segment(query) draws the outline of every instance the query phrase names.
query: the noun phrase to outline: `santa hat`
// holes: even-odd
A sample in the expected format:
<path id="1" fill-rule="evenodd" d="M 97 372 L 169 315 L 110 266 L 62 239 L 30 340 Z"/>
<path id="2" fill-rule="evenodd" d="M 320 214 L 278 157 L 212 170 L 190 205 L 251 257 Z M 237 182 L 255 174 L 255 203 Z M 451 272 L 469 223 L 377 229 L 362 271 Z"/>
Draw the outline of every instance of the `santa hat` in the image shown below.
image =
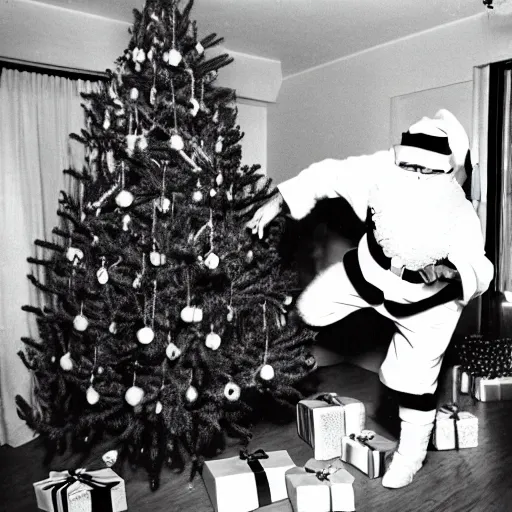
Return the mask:
<path id="1" fill-rule="evenodd" d="M 441 108 L 433 118 L 424 117 L 410 127 L 408 131 L 402 134 L 401 145 L 394 145 L 396 165 L 401 162 L 421 166 L 432 169 L 442 171 L 446 173 L 457 170 L 464 165 L 469 149 L 469 140 L 465 130 L 461 124 L 453 114 L 447 110 Z"/>

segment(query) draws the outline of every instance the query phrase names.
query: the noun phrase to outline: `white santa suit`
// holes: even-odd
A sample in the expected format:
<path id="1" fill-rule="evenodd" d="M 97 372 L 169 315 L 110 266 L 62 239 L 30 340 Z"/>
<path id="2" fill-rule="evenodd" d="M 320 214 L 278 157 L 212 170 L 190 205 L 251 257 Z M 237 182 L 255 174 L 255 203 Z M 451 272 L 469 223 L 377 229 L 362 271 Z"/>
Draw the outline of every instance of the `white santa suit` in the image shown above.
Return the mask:
<path id="1" fill-rule="evenodd" d="M 314 326 L 329 325 L 362 308 L 371 307 L 395 323 L 397 331 L 394 335 L 379 373 L 381 381 L 390 388 L 402 392 L 419 395 L 435 392 L 443 357 L 465 304 L 486 290 L 493 276 L 493 266 L 485 256 L 483 239 L 479 219 L 460 187 L 450 175 L 426 176 L 399 168 L 395 163 L 394 148 L 367 156 L 351 157 L 344 160 L 327 159 L 312 165 L 290 180 L 281 183 L 278 187 L 294 219 L 303 219 L 320 199 L 344 197 L 363 222 L 369 210 L 373 215 L 373 235 L 386 257 L 391 258 L 392 269 L 387 269 L 377 262 L 369 247 L 370 231 L 361 238 L 357 249 L 356 268 L 353 273 L 346 261 L 336 263 L 316 277 L 303 292 L 298 301 L 298 309 L 305 322 Z M 422 282 L 409 282 L 401 277 L 403 268 L 414 271 L 442 259 L 448 260 L 459 272 L 462 283 L 461 296 L 411 314 L 398 313 L 388 304 L 409 305 L 433 297 L 447 286 L 447 281 L 438 281 L 428 285 Z M 367 296 L 354 286 L 354 274 L 358 273 L 383 296 L 369 301 Z M 399 187 L 409 182 L 417 194 L 409 196 L 405 190 L 393 192 L 393 187 Z M 425 187 L 425 195 L 418 194 L 418 183 Z"/>

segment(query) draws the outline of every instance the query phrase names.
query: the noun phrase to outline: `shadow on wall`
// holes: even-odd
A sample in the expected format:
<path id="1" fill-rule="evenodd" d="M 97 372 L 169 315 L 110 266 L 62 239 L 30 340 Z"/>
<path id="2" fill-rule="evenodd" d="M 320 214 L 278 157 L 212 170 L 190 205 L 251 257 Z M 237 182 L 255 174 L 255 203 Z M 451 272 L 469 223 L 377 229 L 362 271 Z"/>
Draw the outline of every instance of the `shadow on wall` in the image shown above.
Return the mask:
<path id="1" fill-rule="evenodd" d="M 290 221 L 283 242 L 283 248 L 289 257 L 298 266 L 301 288 L 306 287 L 318 273 L 342 259 L 345 253 L 356 246 L 364 232 L 365 227 L 344 198 L 320 201 L 309 215 L 300 222 Z M 313 351 L 319 366 L 328 366 L 344 361 L 352 363 L 371 371 L 377 372 L 384 358 L 395 328 L 392 322 L 369 308 L 358 311 L 332 325 L 319 329 Z M 454 335 L 454 339 L 478 332 L 479 318 L 479 303 L 473 300 L 464 310 Z M 449 349 L 445 363 L 451 363 L 454 357 Z"/>

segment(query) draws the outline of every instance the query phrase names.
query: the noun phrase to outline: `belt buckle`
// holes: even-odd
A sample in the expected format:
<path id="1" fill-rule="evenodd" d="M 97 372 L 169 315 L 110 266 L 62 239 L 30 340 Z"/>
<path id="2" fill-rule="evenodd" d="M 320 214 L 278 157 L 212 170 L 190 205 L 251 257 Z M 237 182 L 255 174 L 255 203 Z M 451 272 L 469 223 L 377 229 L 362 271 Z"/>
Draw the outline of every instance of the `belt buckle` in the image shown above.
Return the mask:
<path id="1" fill-rule="evenodd" d="M 395 275 L 402 279 L 405 268 L 405 266 L 400 258 L 394 257 L 391 260 L 391 262 L 390 271 Z"/>

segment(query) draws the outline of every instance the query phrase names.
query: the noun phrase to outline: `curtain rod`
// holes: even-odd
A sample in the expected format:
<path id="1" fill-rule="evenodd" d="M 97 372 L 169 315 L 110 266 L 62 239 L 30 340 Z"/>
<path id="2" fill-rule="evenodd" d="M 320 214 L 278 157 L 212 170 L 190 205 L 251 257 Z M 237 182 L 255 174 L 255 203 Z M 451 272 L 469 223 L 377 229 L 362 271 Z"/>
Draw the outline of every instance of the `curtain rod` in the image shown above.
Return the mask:
<path id="1" fill-rule="evenodd" d="M 80 77 L 86 79 L 100 79 L 102 80 L 108 77 L 106 72 L 95 71 L 84 69 L 61 66 L 13 58 L 0 56 L 0 68 L 3 65 L 10 65 L 14 67 L 18 67 L 28 71 L 37 71 L 47 73 L 54 71 L 60 75 L 67 77 Z"/>

